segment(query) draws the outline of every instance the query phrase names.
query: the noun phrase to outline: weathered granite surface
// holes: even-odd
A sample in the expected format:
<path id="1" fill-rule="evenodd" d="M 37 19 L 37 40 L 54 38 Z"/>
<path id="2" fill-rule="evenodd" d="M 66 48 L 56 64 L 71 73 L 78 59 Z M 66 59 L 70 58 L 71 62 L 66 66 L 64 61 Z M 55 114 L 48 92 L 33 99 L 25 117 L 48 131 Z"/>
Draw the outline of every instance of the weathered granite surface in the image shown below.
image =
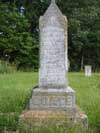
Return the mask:
<path id="1" fill-rule="evenodd" d="M 39 133 L 41 133 L 41 126 L 43 129 L 43 127 L 47 129 L 52 129 L 53 127 L 56 131 L 58 128 L 58 132 L 63 132 L 63 131 L 75 133 L 87 133 L 88 126 L 88 122 L 87 117 L 79 108 L 79 106 L 78 108 L 76 105 L 74 113 L 72 110 L 68 112 L 69 111 L 55 110 L 56 111 L 52 110 L 25 110 L 20 117 L 19 124 L 21 128 L 22 126 L 22 132 L 24 128 L 24 132 L 22 133 L 26 132 L 31 133 L 32 129 L 34 129 L 34 132 L 37 133 L 37 129 Z M 30 128 L 30 132 L 29 130 Z"/>
<path id="2" fill-rule="evenodd" d="M 44 15 L 40 17 L 40 61 L 39 78 L 39 87 L 42 88 L 58 88 L 56 89 L 62 88 L 66 88 L 67 86 L 67 79 L 66 77 L 68 68 L 67 61 L 67 24 L 67 20 L 66 18 L 61 12 L 57 6 L 53 1 L 51 4 Z"/>
<path id="3" fill-rule="evenodd" d="M 56 109 L 57 110 L 65 110 L 65 111 L 69 109 L 74 109 L 75 107 L 75 92 L 69 87 L 65 89 L 43 89 L 39 88 L 33 89 L 33 92 L 32 97 L 30 101 L 30 107 L 31 111 L 33 109 L 39 109 L 37 110 L 41 109 L 54 110 Z"/>
<path id="4" fill-rule="evenodd" d="M 75 92 L 69 87 L 68 86 L 67 74 L 68 70 L 68 59 L 67 52 L 68 48 L 67 44 L 67 19 L 61 12 L 54 1 L 52 1 L 49 7 L 43 16 L 40 17 L 40 21 L 39 25 L 40 29 L 40 60 L 39 79 L 39 88 L 37 88 L 33 89 L 32 97 L 30 100 L 29 105 L 29 109 L 46 109 L 51 110 L 56 109 L 63 110 L 73 109 L 75 105 Z"/>

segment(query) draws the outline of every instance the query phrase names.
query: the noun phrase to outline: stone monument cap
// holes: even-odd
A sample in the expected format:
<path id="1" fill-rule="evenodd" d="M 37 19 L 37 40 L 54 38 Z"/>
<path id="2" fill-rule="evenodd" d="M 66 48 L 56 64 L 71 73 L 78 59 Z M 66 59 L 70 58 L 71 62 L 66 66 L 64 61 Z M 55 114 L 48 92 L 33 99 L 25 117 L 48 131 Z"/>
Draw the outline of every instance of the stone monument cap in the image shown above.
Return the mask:
<path id="1" fill-rule="evenodd" d="M 55 3 L 55 0 L 51 0 L 51 3 Z"/>
<path id="2" fill-rule="evenodd" d="M 54 24 L 56 20 L 62 28 L 63 26 L 64 30 L 66 26 L 67 28 L 67 19 L 60 10 L 57 5 L 55 1 L 56 0 L 51 0 L 51 4 L 50 5 L 47 9 L 43 16 L 40 17 L 40 22 L 41 20 L 40 25 L 41 29 L 43 27 L 48 23 L 50 23 L 51 19 L 55 20 L 53 22 Z"/>

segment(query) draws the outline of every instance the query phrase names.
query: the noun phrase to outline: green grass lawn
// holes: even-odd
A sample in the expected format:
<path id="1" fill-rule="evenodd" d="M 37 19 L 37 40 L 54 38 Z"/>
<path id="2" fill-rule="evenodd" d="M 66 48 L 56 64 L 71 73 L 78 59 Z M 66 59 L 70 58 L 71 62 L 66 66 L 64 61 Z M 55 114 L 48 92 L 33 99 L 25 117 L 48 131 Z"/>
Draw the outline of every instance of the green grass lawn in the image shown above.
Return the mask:
<path id="1" fill-rule="evenodd" d="M 26 104 L 27 103 L 31 93 L 31 89 L 36 85 L 38 84 L 38 75 L 35 71 L 35 73 L 31 73 L 17 72 L 18 73 L 8 74 L 1 74 L 0 77 L 0 128 L 5 127 L 11 128 L 12 129 L 17 128 L 18 124 L 18 117 L 23 110 Z M 93 74 L 93 76 L 91 77 L 85 77 L 83 73 L 69 73 L 69 84 L 76 92 L 76 103 L 80 106 L 82 110 L 84 110 L 87 115 L 88 115 L 89 123 L 89 127 L 92 133 L 99 133 L 100 131 L 100 74 Z"/>

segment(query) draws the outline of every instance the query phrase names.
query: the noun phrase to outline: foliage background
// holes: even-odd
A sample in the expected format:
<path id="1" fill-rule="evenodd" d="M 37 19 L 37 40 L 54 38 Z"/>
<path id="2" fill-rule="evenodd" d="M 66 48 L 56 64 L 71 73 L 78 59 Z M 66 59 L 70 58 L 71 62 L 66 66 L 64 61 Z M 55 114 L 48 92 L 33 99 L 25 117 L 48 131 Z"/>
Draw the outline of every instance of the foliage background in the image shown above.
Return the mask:
<path id="1" fill-rule="evenodd" d="M 50 0 L 1 0 L 0 5 L 0 60 L 6 61 L 12 64 L 16 65 L 17 69 L 29 69 L 27 70 L 34 69 L 38 69 L 39 65 L 39 18 L 46 10 L 50 2 Z M 96 71 L 100 71 L 100 0 L 83 0 L 85 1 L 79 0 L 58 0 L 56 1 L 63 14 L 67 15 L 68 21 L 68 36 L 69 49 L 68 47 L 69 52 L 70 70 L 73 71 L 78 71 L 83 70 L 85 64 L 86 65 L 92 65 L 93 70 Z M 25 8 L 24 13 L 24 15 L 21 15 L 21 10 L 19 9 L 23 6 Z"/>

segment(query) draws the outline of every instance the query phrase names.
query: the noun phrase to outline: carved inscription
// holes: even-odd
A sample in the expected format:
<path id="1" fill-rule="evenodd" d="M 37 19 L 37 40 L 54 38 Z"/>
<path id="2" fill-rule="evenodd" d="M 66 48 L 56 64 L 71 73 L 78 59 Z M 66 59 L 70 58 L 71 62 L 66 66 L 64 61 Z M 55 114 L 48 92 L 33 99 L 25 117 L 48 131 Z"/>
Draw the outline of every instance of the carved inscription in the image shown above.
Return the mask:
<path id="1" fill-rule="evenodd" d="M 40 86 L 56 87 L 57 89 L 58 85 L 60 87 L 64 87 L 66 83 L 66 78 L 65 61 L 65 56 L 64 39 L 64 30 L 62 28 L 54 26 L 48 26 L 44 28 L 41 31 L 41 43 L 40 60 L 40 77 L 39 75 L 40 81 Z"/>
<path id="2" fill-rule="evenodd" d="M 43 106 L 47 108 L 49 107 L 54 108 L 61 108 L 68 107 L 72 107 L 72 97 L 70 96 L 67 97 L 63 96 L 33 96 L 32 106 L 33 105 L 35 107 L 39 107 Z"/>
<path id="3" fill-rule="evenodd" d="M 68 107 L 72 107 L 72 96 L 67 96 L 67 105 Z"/>

